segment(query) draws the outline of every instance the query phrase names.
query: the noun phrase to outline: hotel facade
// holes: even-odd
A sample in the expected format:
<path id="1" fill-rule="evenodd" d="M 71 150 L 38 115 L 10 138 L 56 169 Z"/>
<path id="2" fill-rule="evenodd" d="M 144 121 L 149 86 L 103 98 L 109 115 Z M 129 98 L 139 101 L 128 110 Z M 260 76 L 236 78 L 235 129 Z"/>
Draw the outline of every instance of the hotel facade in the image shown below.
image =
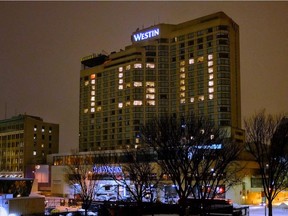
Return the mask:
<path id="1" fill-rule="evenodd" d="M 81 59 L 80 86 L 79 133 L 79 151 L 108 150 L 130 148 L 141 146 L 140 135 L 140 126 L 144 124 L 151 119 L 166 114 L 177 116 L 193 113 L 198 116 L 205 116 L 215 123 L 215 125 L 226 129 L 235 140 L 241 142 L 243 135 L 241 128 L 240 74 L 239 27 L 232 19 L 222 12 L 218 12 L 204 17 L 178 24 L 159 24 L 133 32 L 131 36 L 131 44 L 118 52 L 113 52 L 109 55 L 99 54 L 92 54 Z"/>
<path id="2" fill-rule="evenodd" d="M 216 125 L 227 130 L 236 143 L 243 143 L 244 132 L 241 128 L 240 73 L 239 26 L 230 18 L 221 11 L 207 16 L 175 25 L 169 24 L 159 24 L 143 29 L 137 29 L 131 36 L 131 44 L 118 52 L 113 52 L 109 55 L 99 54 L 92 54 L 81 59 L 80 87 L 79 126 L 79 153 L 74 153 L 49 155 L 48 163 L 53 164 L 51 168 L 51 193 L 72 196 L 76 193 L 66 184 L 63 169 L 76 157 L 91 161 L 91 172 L 97 164 L 95 158 L 104 157 L 115 159 L 114 163 L 108 164 L 109 168 L 120 165 L 125 159 L 125 149 L 129 147 L 133 152 L 138 150 L 134 148 L 143 145 L 139 138 L 141 125 L 158 116 L 168 114 L 178 116 L 192 113 L 209 118 Z M 257 164 L 247 154 L 243 154 L 240 163 L 246 164 L 245 169 L 241 172 L 245 173 L 241 183 L 225 193 L 225 197 L 241 204 L 258 204 L 262 202 L 261 190 L 263 190 Z M 104 195 L 107 200 L 113 196 L 117 196 L 114 189 L 118 185 L 110 180 L 104 179 L 99 181 L 98 186 L 104 188 L 94 199 L 101 200 Z M 173 186 L 171 181 L 162 179 L 160 183 L 169 187 Z M 276 201 L 283 200 L 287 193 L 279 193 Z M 157 157 L 150 162 L 157 163 Z M 157 172 L 161 173 L 159 166 Z M 124 188 L 121 193 L 125 194 Z"/>

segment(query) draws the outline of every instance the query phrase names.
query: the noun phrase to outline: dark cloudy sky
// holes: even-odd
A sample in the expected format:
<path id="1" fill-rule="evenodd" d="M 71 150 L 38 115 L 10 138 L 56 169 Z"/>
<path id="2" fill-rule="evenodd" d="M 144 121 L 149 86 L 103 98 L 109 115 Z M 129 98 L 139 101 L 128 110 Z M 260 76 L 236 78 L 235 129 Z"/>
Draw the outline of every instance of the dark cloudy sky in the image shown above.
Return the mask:
<path id="1" fill-rule="evenodd" d="M 147 27 L 159 23 L 167 23 L 176 24 L 220 11 L 224 12 L 240 25 L 242 117 L 247 117 L 259 110 L 264 108 L 270 113 L 288 112 L 288 2 L 234 2 L 197 2 L 191 1 L 179 2 L 103 2 L 95 1 L 93 2 L 0 2 L 0 119 L 8 118 L 17 114 L 25 114 L 40 116 L 46 121 L 60 124 L 60 152 L 66 152 L 78 147 L 78 119 L 80 61 L 81 57 L 94 53 L 118 51 L 130 44 L 130 34 L 138 28 Z"/>

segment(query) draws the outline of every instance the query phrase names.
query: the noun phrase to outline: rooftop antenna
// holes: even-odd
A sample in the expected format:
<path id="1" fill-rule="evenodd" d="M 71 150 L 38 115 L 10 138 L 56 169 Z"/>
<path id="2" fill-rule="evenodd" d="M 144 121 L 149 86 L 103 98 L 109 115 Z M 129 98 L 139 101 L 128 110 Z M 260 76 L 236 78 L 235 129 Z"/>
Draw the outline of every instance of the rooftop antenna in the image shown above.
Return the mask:
<path id="1" fill-rule="evenodd" d="M 4 119 L 7 119 L 7 102 L 5 102 L 5 107 L 4 107 L 5 109 L 4 116 L 5 114 Z"/>

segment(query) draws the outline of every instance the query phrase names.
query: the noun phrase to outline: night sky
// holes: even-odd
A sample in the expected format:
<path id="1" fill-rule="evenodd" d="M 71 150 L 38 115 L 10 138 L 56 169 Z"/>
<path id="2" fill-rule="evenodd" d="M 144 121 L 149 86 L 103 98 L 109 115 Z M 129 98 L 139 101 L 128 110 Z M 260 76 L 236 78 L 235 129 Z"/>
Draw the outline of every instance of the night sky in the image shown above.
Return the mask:
<path id="1" fill-rule="evenodd" d="M 176 24 L 220 11 L 224 12 L 234 20 L 240 27 L 242 118 L 248 117 L 261 109 L 265 108 L 268 113 L 288 112 L 288 2 L 192 2 L 163 2 L 96 2 L 0 2 L 0 119 L 9 118 L 16 115 L 24 113 L 41 117 L 46 121 L 60 124 L 60 152 L 68 152 L 72 149 L 78 148 L 78 126 L 80 59 L 93 53 L 108 53 L 119 50 L 130 44 L 130 36 L 137 28 L 148 27 L 155 24 L 162 23 Z"/>

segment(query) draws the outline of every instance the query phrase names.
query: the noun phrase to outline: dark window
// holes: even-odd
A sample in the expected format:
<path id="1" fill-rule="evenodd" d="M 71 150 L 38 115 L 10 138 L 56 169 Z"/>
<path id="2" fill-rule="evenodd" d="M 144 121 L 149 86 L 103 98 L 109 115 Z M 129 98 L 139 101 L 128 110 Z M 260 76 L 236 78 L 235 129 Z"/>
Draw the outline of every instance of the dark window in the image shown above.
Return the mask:
<path id="1" fill-rule="evenodd" d="M 220 58 L 229 58 L 229 53 L 219 53 L 218 56 Z"/>
<path id="2" fill-rule="evenodd" d="M 156 52 L 146 52 L 146 56 L 156 56 Z"/>
<path id="3" fill-rule="evenodd" d="M 188 46 L 190 46 L 194 45 L 194 40 L 190 40 L 189 42 L 188 40 Z"/>
<path id="4" fill-rule="evenodd" d="M 203 38 L 198 38 L 197 41 L 198 45 L 200 43 L 203 43 Z"/>
<path id="5" fill-rule="evenodd" d="M 206 38 L 207 41 L 209 41 L 213 40 L 213 35 L 208 35 Z"/>

